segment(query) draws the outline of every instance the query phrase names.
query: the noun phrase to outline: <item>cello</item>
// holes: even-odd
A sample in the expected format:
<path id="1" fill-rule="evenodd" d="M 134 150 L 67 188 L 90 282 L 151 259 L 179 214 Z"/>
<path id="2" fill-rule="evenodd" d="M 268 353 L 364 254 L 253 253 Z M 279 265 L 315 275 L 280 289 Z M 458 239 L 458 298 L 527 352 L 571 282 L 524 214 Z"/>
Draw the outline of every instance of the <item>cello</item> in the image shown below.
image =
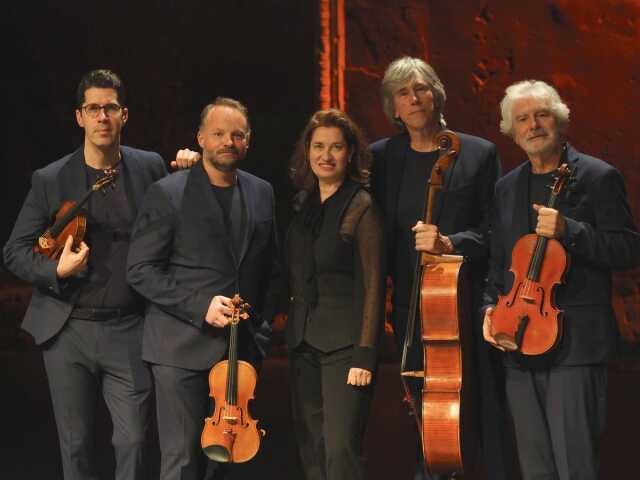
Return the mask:
<path id="1" fill-rule="evenodd" d="M 492 333 L 496 342 L 507 351 L 518 351 L 525 355 L 541 355 L 550 351 L 558 344 L 562 334 L 562 312 L 554 304 L 554 289 L 563 281 L 569 266 L 569 258 L 562 244 L 557 240 L 534 234 L 526 234 L 517 241 L 512 251 L 511 271 L 514 275 L 514 281 L 510 293 L 500 296 L 491 320 Z M 572 175 L 566 163 L 557 168 L 557 175 L 546 207 L 554 208 L 557 198 Z"/>
<path id="2" fill-rule="evenodd" d="M 73 236 L 72 249 L 77 249 L 83 240 L 86 233 L 86 215 L 82 208 L 94 192 L 102 190 L 114 181 L 118 174 L 118 169 L 111 169 L 105 170 L 105 175 L 97 180 L 78 202 L 70 201 L 64 201 L 55 216 L 54 224 L 46 230 L 38 237 L 37 244 L 33 247 L 33 251 L 41 254 L 53 259 L 57 258 L 61 253 L 69 236 Z"/>
<path id="3" fill-rule="evenodd" d="M 474 416 L 472 365 L 473 340 L 470 319 L 471 301 L 467 266 L 462 256 L 422 253 L 418 258 L 415 270 L 409 315 L 401 364 L 401 375 L 405 393 L 417 422 L 426 468 L 433 474 L 448 474 L 463 473 L 471 467 L 475 453 L 476 437 L 474 425 Z M 435 194 L 444 188 L 444 176 L 451 167 L 460 149 L 459 139 L 453 131 L 443 130 L 434 138 L 441 152 L 431 172 L 425 209 L 424 223 L 431 224 Z M 411 371 L 406 369 L 407 352 L 412 343 L 417 313 L 420 313 L 420 327 L 423 353 L 424 371 Z M 410 378 L 422 379 L 421 421 L 407 381 Z"/>
<path id="4" fill-rule="evenodd" d="M 241 319 L 249 319 L 248 306 L 237 293 L 232 299 L 233 306 L 230 324 L 230 332 L 228 360 L 219 361 L 211 370 L 209 376 L 210 396 L 215 400 L 215 408 L 212 416 L 205 419 L 201 439 L 201 446 L 206 456 L 217 462 L 240 463 L 248 461 L 256 455 L 259 449 L 261 437 L 265 435 L 265 431 L 257 428 L 257 421 L 250 416 L 247 403 L 252 399 L 257 380 L 257 373 L 254 367 L 249 363 L 238 359 L 238 326 Z"/>

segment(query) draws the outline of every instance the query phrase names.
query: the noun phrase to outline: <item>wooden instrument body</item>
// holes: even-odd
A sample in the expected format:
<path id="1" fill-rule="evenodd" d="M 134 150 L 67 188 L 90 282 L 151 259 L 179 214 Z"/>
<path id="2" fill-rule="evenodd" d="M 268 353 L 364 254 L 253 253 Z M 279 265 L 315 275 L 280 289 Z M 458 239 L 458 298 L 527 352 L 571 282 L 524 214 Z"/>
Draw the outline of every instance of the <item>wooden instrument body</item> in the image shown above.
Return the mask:
<path id="1" fill-rule="evenodd" d="M 548 239 L 546 244 L 545 259 L 542 263 L 536 280 L 527 278 L 529 263 L 534 254 L 538 237 L 534 234 L 527 234 L 520 238 L 513 247 L 510 271 L 514 274 L 514 282 L 508 294 L 499 297 L 492 319 L 492 330 L 497 342 L 509 350 L 514 350 L 512 342 L 517 346 L 516 350 L 525 355 L 539 355 L 549 352 L 557 345 L 562 335 L 562 312 L 554 304 L 555 289 L 563 280 L 569 265 L 569 258 L 564 248 L 557 239 Z"/>
<path id="2" fill-rule="evenodd" d="M 86 233 L 86 216 L 83 211 L 79 211 L 63 228 L 57 236 L 53 237 L 48 230 L 39 237 L 36 245 L 33 250 L 50 258 L 56 258 L 60 255 L 69 236 L 73 236 L 73 240 L 72 249 L 77 249 L 83 240 Z M 55 216 L 55 224 L 61 221 L 72 209 L 76 208 L 76 202 L 72 201 L 65 201 Z"/>
<path id="3" fill-rule="evenodd" d="M 78 202 L 72 201 L 64 201 L 56 214 L 53 225 L 38 237 L 37 243 L 33 248 L 34 252 L 42 254 L 50 258 L 57 258 L 61 253 L 69 236 L 73 236 L 72 248 L 74 251 L 79 247 L 85 236 L 87 223 L 86 214 L 82 209 L 83 206 L 94 192 L 101 190 L 104 192 L 104 188 L 109 185 L 112 185 L 118 174 L 118 170 L 114 168 L 105 169 L 105 175 L 97 179 L 91 187 L 82 197 Z"/>
<path id="4" fill-rule="evenodd" d="M 461 256 L 453 255 L 423 255 L 423 270 L 421 300 L 422 335 L 425 367 L 422 395 L 422 438 L 425 463 L 431 474 L 461 472 L 470 469 L 476 453 L 476 436 L 474 404 L 473 351 L 473 336 L 470 313 L 470 293 L 469 274 Z"/>
<path id="5" fill-rule="evenodd" d="M 423 253 L 419 258 L 415 273 L 401 366 L 401 377 L 423 377 L 421 416 L 418 427 L 421 437 L 426 469 L 433 474 L 445 474 L 462 473 L 472 465 L 475 454 L 477 430 L 474 425 L 474 378 L 472 370 L 473 335 L 470 320 L 470 290 L 467 268 L 461 255 L 438 255 Z M 444 188 L 444 178 L 460 149 L 459 139 L 454 132 L 444 130 L 434 138 L 442 151 L 431 172 L 425 208 L 424 224 L 432 224 L 433 211 L 436 193 Z M 420 372 L 405 370 L 407 351 L 414 333 L 414 319 L 419 315 L 424 359 L 424 371 Z M 403 381 L 406 394 L 415 411 L 409 386 Z"/>
<path id="6" fill-rule="evenodd" d="M 205 418 L 205 423 L 201 438 L 201 445 L 206 455 L 213 460 L 220 462 L 242 463 L 248 461 L 256 455 L 259 449 L 262 433 L 257 427 L 257 421 L 251 418 L 248 408 L 248 402 L 252 400 L 257 380 L 257 373 L 254 367 L 246 361 L 237 360 L 237 395 L 238 401 L 236 405 L 228 403 L 225 399 L 228 369 L 228 361 L 224 360 L 218 363 L 212 368 L 209 375 L 210 395 L 215 400 L 215 408 L 212 417 Z"/>
<path id="7" fill-rule="evenodd" d="M 252 459 L 259 450 L 261 437 L 266 431 L 257 429 L 257 421 L 251 418 L 248 407 L 249 401 L 253 399 L 254 392 L 257 381 L 257 373 L 254 367 L 247 362 L 238 360 L 238 344 L 239 340 L 238 327 L 240 319 L 249 319 L 248 309 L 251 307 L 236 294 L 231 300 L 233 306 L 230 323 L 228 359 L 217 363 L 211 370 L 209 375 L 210 397 L 214 399 L 215 405 L 213 416 L 206 418 L 201 436 L 201 445 L 204 452 L 210 459 L 218 462 L 241 463 Z"/>

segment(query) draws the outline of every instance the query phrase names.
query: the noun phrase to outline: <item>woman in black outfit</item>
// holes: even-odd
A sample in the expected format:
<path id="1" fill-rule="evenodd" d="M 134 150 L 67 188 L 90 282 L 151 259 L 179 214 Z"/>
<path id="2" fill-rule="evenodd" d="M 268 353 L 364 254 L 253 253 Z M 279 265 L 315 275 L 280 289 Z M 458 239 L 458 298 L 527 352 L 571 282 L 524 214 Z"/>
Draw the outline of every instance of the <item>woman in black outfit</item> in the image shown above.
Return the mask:
<path id="1" fill-rule="evenodd" d="M 302 134 L 291 162 L 291 179 L 300 191 L 296 197 L 296 214 L 287 233 L 285 252 L 291 295 L 286 338 L 289 347 L 294 421 L 301 458 L 307 480 L 356 480 L 364 478 L 361 450 L 376 365 L 376 348 L 383 321 L 384 284 L 383 273 L 384 232 L 381 214 L 364 187 L 367 183 L 370 158 L 360 130 L 346 114 L 337 110 L 323 110 L 314 114 Z"/>

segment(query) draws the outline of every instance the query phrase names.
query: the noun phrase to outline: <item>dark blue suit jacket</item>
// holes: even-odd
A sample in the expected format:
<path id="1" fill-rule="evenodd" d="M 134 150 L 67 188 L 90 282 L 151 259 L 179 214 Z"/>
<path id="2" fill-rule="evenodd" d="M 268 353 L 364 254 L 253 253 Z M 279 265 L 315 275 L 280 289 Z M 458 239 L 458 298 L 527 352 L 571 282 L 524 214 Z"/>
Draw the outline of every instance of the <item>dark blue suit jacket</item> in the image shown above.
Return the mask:
<path id="1" fill-rule="evenodd" d="M 615 319 L 611 304 L 612 287 L 611 270 L 630 268 L 640 261 L 640 236 L 635 228 L 627 201 L 623 179 L 618 170 L 601 160 L 581 153 L 567 144 L 566 160 L 574 177 L 560 195 L 555 208 L 566 218 L 566 232 L 561 241 L 570 256 L 570 265 L 565 284 L 556 289 L 557 306 L 564 311 L 565 333 L 561 346 L 554 355 L 554 364 L 571 365 L 599 363 L 607 359 L 614 347 L 616 335 Z M 528 217 L 531 206 L 529 200 L 528 183 L 531 167 L 528 161 L 500 179 L 496 185 L 492 224 L 490 268 L 489 282 L 484 301 L 485 307 L 496 304 L 498 295 L 510 291 L 514 277 L 509 271 L 513 247 L 518 239 L 529 232 Z"/>
<path id="2" fill-rule="evenodd" d="M 149 300 L 143 340 L 143 360 L 153 363 L 195 370 L 208 369 L 225 355 L 228 329 L 213 328 L 204 320 L 212 298 L 217 295 L 231 297 L 237 292 L 253 307 L 254 313 L 246 326 L 254 341 L 244 347 L 259 351 L 247 353 L 253 358 L 265 352 L 270 336 L 270 324 L 274 316 L 280 278 L 280 269 L 277 260 L 277 233 L 275 219 L 273 190 L 270 184 L 244 171 L 237 171 L 246 217 L 244 241 L 236 253 L 224 223 L 223 213 L 203 166 L 200 162 L 190 170 L 177 172 L 152 185 L 147 194 L 133 233 L 128 258 L 128 280 L 135 289 Z"/>
<path id="3" fill-rule="evenodd" d="M 63 202 L 69 200 L 78 201 L 87 191 L 83 150 L 81 148 L 33 173 L 31 188 L 16 221 L 14 228 L 4 249 L 4 258 L 7 268 L 20 278 L 33 285 L 33 293 L 22 326 L 27 331 L 33 336 L 37 344 L 41 344 L 55 336 L 64 326 L 74 306 L 75 288 L 77 282 L 69 282 L 67 287 L 65 282 L 59 282 L 56 275 L 57 260 L 53 260 L 32 251 L 38 237 L 50 226 L 55 215 Z M 167 173 L 163 159 L 156 153 L 121 146 L 122 160 L 127 170 L 128 190 L 132 193 L 134 214 L 142 202 L 146 188 Z"/>

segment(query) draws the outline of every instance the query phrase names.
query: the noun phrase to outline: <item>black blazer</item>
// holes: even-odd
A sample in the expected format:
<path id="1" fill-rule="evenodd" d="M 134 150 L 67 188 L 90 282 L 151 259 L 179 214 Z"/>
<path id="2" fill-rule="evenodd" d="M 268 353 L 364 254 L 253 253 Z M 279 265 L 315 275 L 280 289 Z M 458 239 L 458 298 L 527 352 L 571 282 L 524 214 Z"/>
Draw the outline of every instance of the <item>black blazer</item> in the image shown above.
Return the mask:
<path id="1" fill-rule="evenodd" d="M 495 145 L 481 138 L 456 132 L 461 142 L 461 148 L 452 168 L 445 174 L 443 190 L 436 195 L 433 216 L 433 220 L 443 234 L 448 236 L 459 253 L 472 260 L 477 260 L 484 263 L 488 254 L 488 226 L 494 186 L 501 173 L 500 160 Z M 410 137 L 406 133 L 374 142 L 369 148 L 373 156 L 373 192 L 384 213 L 388 254 L 387 259 L 391 262 L 395 257 L 393 253 L 396 247 L 393 232 L 396 217 L 398 197 L 406 162 L 406 155 L 410 147 Z M 386 271 L 393 271 L 390 264 Z"/>
<path id="2" fill-rule="evenodd" d="M 237 292 L 254 307 L 254 313 L 247 327 L 255 342 L 251 347 L 256 348 L 264 355 L 270 336 L 270 323 L 273 317 L 280 273 L 276 258 L 277 245 L 273 190 L 269 183 L 243 171 L 236 171 L 245 207 L 246 221 L 244 240 L 237 259 L 224 223 L 223 212 L 216 199 L 203 165 L 199 163 L 190 170 L 175 173 L 150 186 L 133 233 L 128 260 L 128 279 L 131 285 L 148 300 L 143 341 L 143 359 L 149 362 L 195 370 L 208 369 L 226 353 L 228 329 L 213 328 L 204 321 L 211 299 L 216 295 L 232 296 Z"/>
<path id="3" fill-rule="evenodd" d="M 618 170 L 601 160 L 581 153 L 567 144 L 566 160 L 574 176 L 558 199 L 556 207 L 566 220 L 566 232 L 561 241 L 570 256 L 570 265 L 565 284 L 558 287 L 556 293 L 557 306 L 565 312 L 565 335 L 554 359 L 555 364 L 572 365 L 598 363 L 606 360 L 615 345 L 615 319 L 611 304 L 612 287 L 611 270 L 630 268 L 640 261 L 640 236 L 635 228 L 627 201 L 623 180 Z M 498 294 L 504 294 L 512 288 L 513 276 L 509 271 L 513 247 L 519 238 L 528 233 L 529 196 L 530 162 L 527 161 L 497 181 L 492 224 L 492 238 L 489 282 L 484 300 L 485 307 L 496 304 Z"/>
<path id="4" fill-rule="evenodd" d="M 16 221 L 14 228 L 4 249 L 4 261 L 10 271 L 33 286 L 32 297 L 23 321 L 22 327 L 33 336 L 37 344 L 42 344 L 57 334 L 64 326 L 74 306 L 75 282 L 70 282 L 67 288 L 65 282 L 58 281 L 56 274 L 57 260 L 53 260 L 32 251 L 38 237 L 42 233 L 50 226 L 53 218 L 64 201 L 71 200 L 78 201 L 87 190 L 83 149 L 80 148 L 74 152 L 34 172 L 32 176 L 32 185 Z M 121 146 L 122 160 L 127 170 L 128 188 L 132 192 L 134 215 L 142 202 L 146 188 L 152 183 L 166 175 L 166 168 L 163 159 L 156 153 Z"/>

